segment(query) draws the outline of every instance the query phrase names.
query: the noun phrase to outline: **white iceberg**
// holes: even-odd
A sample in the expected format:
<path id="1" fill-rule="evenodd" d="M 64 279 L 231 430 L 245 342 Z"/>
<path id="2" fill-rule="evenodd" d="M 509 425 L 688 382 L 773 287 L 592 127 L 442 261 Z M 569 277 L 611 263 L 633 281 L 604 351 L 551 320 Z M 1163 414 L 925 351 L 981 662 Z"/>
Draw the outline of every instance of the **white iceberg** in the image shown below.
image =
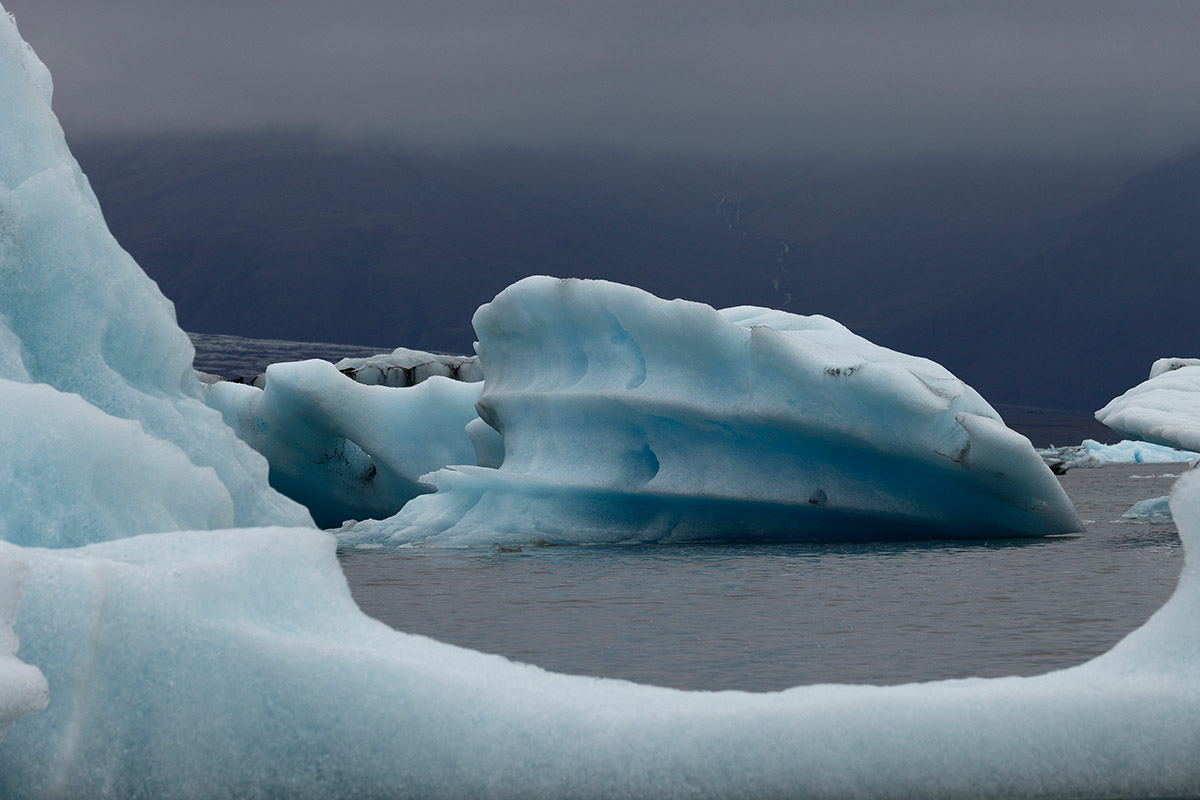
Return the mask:
<path id="1" fill-rule="evenodd" d="M 1111 401 L 1094 414 L 1098 420 L 1124 437 L 1138 439 L 1187 451 L 1200 451 L 1200 362 L 1195 359 L 1160 359 L 1153 365 L 1150 378 Z"/>
<path id="2" fill-rule="evenodd" d="M 0 796 L 8 800 L 137 798 L 739 797 L 1188 796 L 1200 795 L 1200 643 L 1195 622 L 1200 613 L 1200 475 L 1189 475 L 1177 484 L 1172 504 L 1188 556 L 1175 595 L 1154 617 L 1107 654 L 1082 666 L 1034 678 L 974 679 L 890 687 L 817 685 L 768 694 L 684 692 L 607 680 L 562 676 L 390 630 L 357 610 L 338 566 L 333 536 L 305 527 L 153 533 L 80 547 L 53 549 L 0 542 L 0 729 Z M 10 382 L 38 387 L 39 401 L 14 405 L 15 426 L 51 425 L 67 404 L 79 409 L 93 432 L 79 441 L 76 454 L 114 442 L 140 419 L 144 436 L 172 444 L 158 451 L 139 439 L 146 470 L 177 468 L 203 433 L 214 435 L 213 458 L 229 449 L 241 472 L 225 463 L 192 469 L 220 480 L 239 520 L 239 497 L 269 515 L 306 517 L 267 489 L 264 466 L 199 403 L 187 370 L 139 364 L 142 338 L 174 366 L 189 350 L 167 313 L 148 315 L 138 337 L 119 327 L 133 323 L 120 292 L 103 291 L 59 314 L 49 292 L 33 295 L 19 325 L 0 327 L 0 362 Z M 53 120 L 36 89 L 49 86 L 6 15 L 0 14 L 0 125 L 13 129 L 12 116 Z M 125 482 L 106 493 L 85 491 L 80 473 L 67 472 L 35 491 L 45 519 L 93 508 L 102 516 L 126 502 L 173 507 L 148 495 L 176 493 L 173 480 L 134 496 Z M 43 226 L 17 225 L 0 238 L 32 255 L 0 262 L 6 288 L 49 279 L 71 297 L 72 267 L 25 240 L 45 241 Z M 41 376 L 77 377 L 50 361 L 85 368 L 73 348 L 88 331 L 105 344 L 100 351 L 128 371 L 92 365 L 100 387 L 78 399 Z M 23 131 L 24 145 L 0 135 L 0 174 L 14 154 L 45 151 L 44 137 L 62 135 L 46 125 Z M 108 266 L 84 260 L 77 267 L 102 287 L 105 269 L 124 287 L 128 257 L 110 250 Z M 53 227 L 61 248 L 94 234 L 96 214 L 89 225 Z M 57 350 L 44 348 L 38 335 L 76 326 L 80 330 Z M 10 524 L 29 508 L 4 502 L 0 514 Z M 68 217 L 78 196 L 64 192 L 57 197 Z M 17 473 L 0 490 L 29 489 Z M 172 414 L 182 433 L 156 427 Z M 95 529 L 89 536 L 109 538 L 118 531 Z"/>
<path id="3" fill-rule="evenodd" d="M 499 469 L 456 465 L 425 477 L 439 492 L 418 497 L 390 520 L 353 525 L 341 533 L 345 543 L 481 545 L 539 540 L 557 543 L 656 541 L 988 537 L 1056 534 L 1082 530 L 1073 506 L 1026 438 L 1010 430 L 980 396 L 936 363 L 876 346 L 829 319 L 747 307 L 718 311 L 698 303 L 662 300 L 632 287 L 602 282 L 534 277 L 510 286 L 476 313 L 477 350 L 487 378 L 476 407 L 482 419 L 502 434 L 504 453 Z"/>
<path id="4" fill-rule="evenodd" d="M 365 385 L 350 379 L 327 361 L 314 360 L 270 365 L 263 377 L 262 388 L 237 383 L 217 382 L 206 385 L 207 403 L 218 410 L 240 438 L 268 458 L 271 486 L 308 507 L 319 526 L 334 527 L 346 520 L 391 516 L 413 497 L 433 490 L 418 481 L 423 474 L 450 464 L 476 461 L 475 445 L 467 432 L 467 424 L 478 418 L 474 407 L 482 386 L 435 375 L 414 385 Z"/>

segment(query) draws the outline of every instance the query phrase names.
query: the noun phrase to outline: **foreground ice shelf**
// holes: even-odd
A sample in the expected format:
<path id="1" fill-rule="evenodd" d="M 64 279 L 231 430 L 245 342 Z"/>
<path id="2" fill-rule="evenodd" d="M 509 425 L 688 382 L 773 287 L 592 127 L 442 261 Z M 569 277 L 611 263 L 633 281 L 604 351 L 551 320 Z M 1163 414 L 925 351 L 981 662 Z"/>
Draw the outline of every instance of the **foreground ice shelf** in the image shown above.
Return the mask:
<path id="1" fill-rule="evenodd" d="M 45 669 L 54 700 L 48 709 L 15 723 L 0 750 L 0 797 L 63 797 L 545 797 L 1167 797 L 1200 792 L 1200 725 L 1200 647 L 1194 623 L 1200 610 L 1200 583 L 1191 557 L 1174 598 L 1144 626 L 1107 654 L 1080 667 L 1032 678 L 970 679 L 893 687 L 817 685 L 768 694 L 686 692 L 560 675 L 389 630 L 357 611 L 336 563 L 333 538 L 318 531 L 274 530 L 156 534 L 64 552 L 0 546 L 0 559 L 22 558 L 30 567 L 19 623 L 23 658 Z M 1192 479 L 1178 490 L 1174 508 L 1191 554 L 1200 543 L 1200 483 Z"/>

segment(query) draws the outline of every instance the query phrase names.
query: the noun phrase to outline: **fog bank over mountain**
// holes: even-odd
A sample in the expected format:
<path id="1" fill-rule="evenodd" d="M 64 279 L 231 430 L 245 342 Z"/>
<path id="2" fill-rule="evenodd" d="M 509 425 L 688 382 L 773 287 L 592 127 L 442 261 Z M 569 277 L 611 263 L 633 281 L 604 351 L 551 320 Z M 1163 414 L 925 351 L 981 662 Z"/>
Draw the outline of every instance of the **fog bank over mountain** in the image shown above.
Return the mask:
<path id="1" fill-rule="evenodd" d="M 1130 180 L 1148 165 L 1130 159 L 985 159 L 981 158 L 779 159 L 656 158 L 609 150 L 479 150 L 450 155 L 329 144 L 317 136 L 291 135 L 90 140 L 74 145 L 116 236 L 175 302 L 182 326 L 200 332 L 469 352 L 472 312 L 507 285 L 529 274 L 604 278 L 719 306 L 754 304 L 832 316 L 879 343 L 939 360 L 996 402 L 1091 410 L 1139 379 L 1155 355 L 1183 354 L 1189 342 L 1174 306 L 1194 295 L 1195 271 L 1183 255 L 1195 240 L 1186 193 L 1197 196 L 1189 158 L 1180 157 Z M 1132 257 L 1140 251 L 1170 251 L 1152 281 L 1139 282 L 1148 262 Z"/>
<path id="2" fill-rule="evenodd" d="M 686 0 L 571 4 L 537 0 L 500 4 L 471 0 L 436 3 L 349 0 L 335 5 L 307 0 L 259 0 L 247 3 L 165 3 L 154 0 L 10 0 L 23 33 L 55 72 L 56 110 L 69 134 L 243 132 L 304 126 L 344 139 L 372 138 L 404 146 L 532 147 L 589 144 L 663 154 L 874 156 L 935 153 L 1079 156 L 1164 154 L 1200 131 L 1195 75 L 1200 74 L 1200 4 L 1095 2 L 789 2 L 765 0 L 736 4 Z"/>

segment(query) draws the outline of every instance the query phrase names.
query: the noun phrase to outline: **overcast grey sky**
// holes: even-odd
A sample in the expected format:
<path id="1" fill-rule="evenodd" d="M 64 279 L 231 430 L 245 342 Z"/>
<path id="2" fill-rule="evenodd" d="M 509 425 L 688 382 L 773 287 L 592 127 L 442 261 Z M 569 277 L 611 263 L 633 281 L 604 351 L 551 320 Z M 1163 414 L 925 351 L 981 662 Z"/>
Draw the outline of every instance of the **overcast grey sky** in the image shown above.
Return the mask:
<path id="1" fill-rule="evenodd" d="M 1 0 L 55 76 L 55 106 L 69 133 L 314 127 L 338 136 L 386 136 L 411 144 L 553 144 L 581 142 L 656 150 L 722 153 L 927 152 L 1167 155 L 1200 137 L 1200 2 L 809 2 L 778 0 L 608 0 L 587 3 L 562 0 L 396 0 Z"/>

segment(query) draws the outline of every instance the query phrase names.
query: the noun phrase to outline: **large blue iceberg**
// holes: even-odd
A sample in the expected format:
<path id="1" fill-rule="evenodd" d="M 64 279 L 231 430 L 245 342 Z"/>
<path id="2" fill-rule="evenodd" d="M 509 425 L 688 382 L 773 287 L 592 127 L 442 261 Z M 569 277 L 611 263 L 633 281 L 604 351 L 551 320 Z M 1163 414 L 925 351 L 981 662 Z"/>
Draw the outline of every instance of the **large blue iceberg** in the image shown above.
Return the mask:
<path id="1" fill-rule="evenodd" d="M 0 798 L 177 798 L 964 797 L 1163 797 L 1200 795 L 1200 647 L 1195 620 L 1200 616 L 1200 475 L 1180 480 L 1172 505 L 1189 556 L 1174 597 L 1152 619 L 1105 655 L 1081 666 L 1034 678 L 974 679 L 890 687 L 815 685 L 772 694 L 682 692 L 609 680 L 564 676 L 390 630 L 357 610 L 337 564 L 334 536 L 314 529 L 303 511 L 267 488 L 266 465 L 203 405 L 187 363 L 191 351 L 164 301 L 103 232 L 103 223 L 49 109 L 49 79 L 7 15 L 0 14 L 0 350 L 6 429 L 24 453 L 5 452 L 0 519 L 22 539 L 0 547 Z M 166 530 L 128 537 L 143 511 Z M 90 514 L 103 521 L 81 533 L 62 520 Z M 193 477 L 203 489 L 203 503 L 187 500 Z M 35 510 L 44 526 L 21 521 Z"/>
<path id="2" fill-rule="evenodd" d="M 327 361 L 314 360 L 270 365 L 261 381 L 262 387 L 218 381 L 206 386 L 207 404 L 220 410 L 226 422 L 248 443 L 269 459 L 271 485 L 306 506 L 322 527 L 336 527 L 346 520 L 391 516 L 409 500 L 433 489 L 419 480 L 423 474 L 450 464 L 477 461 L 476 447 L 468 433 L 468 424 L 479 421 L 474 407 L 483 384 L 434 375 L 411 386 L 368 385 L 349 379 Z M 408 373 L 402 369 L 383 371 L 372 364 L 364 369 L 373 369 L 385 378 Z"/>
<path id="3" fill-rule="evenodd" d="M 977 393 L 932 361 L 878 347 L 828 318 L 746 307 L 721 310 L 683 300 L 665 301 L 635 288 L 603 282 L 532 277 L 505 289 L 473 317 L 486 381 L 476 406 L 481 418 L 503 437 L 503 460 L 499 468 L 454 465 L 423 478 L 439 491 L 416 498 L 392 519 L 349 526 L 341 535 L 346 545 L 369 543 L 463 545 L 656 541 L 932 538 L 1047 535 L 1083 529 L 1067 496 L 1027 439 L 1009 429 Z"/>

